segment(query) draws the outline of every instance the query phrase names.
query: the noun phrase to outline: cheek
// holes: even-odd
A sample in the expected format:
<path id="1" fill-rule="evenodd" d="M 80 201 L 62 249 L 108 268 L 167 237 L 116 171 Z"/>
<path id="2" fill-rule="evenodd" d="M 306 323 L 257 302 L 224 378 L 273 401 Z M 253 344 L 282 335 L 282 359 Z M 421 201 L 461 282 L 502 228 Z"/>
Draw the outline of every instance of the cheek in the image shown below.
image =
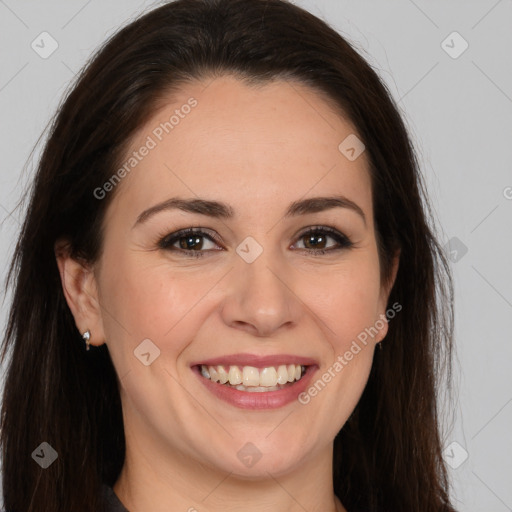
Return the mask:
<path id="1" fill-rule="evenodd" d="M 215 280 L 215 276 L 211 279 L 198 269 L 187 269 L 177 272 L 175 267 L 166 262 L 147 264 L 149 259 L 145 253 L 113 251 L 105 259 L 102 273 L 104 277 L 101 282 L 102 317 L 106 336 L 115 351 L 121 353 L 121 347 L 129 346 L 131 350 L 124 349 L 125 354 L 131 354 L 143 340 L 149 339 L 160 349 L 161 353 L 173 359 L 186 346 L 187 340 L 194 336 L 192 330 L 198 328 L 199 322 L 193 320 L 201 308 L 197 307 L 201 297 L 205 297 Z"/>
<path id="2" fill-rule="evenodd" d="M 372 337 L 378 333 L 375 327 L 378 316 L 378 303 L 380 288 L 378 260 L 375 255 L 368 253 L 364 254 L 359 253 L 358 258 L 354 258 L 354 264 L 332 276 L 329 300 L 324 300 L 317 313 L 324 314 L 323 318 L 330 329 L 325 332 L 333 354 L 316 381 L 316 389 L 328 389 L 327 393 L 313 390 L 314 385 L 309 389 L 315 394 L 322 395 L 317 406 L 322 402 L 322 409 L 329 411 L 336 411 L 330 426 L 334 435 L 345 422 L 357 404 L 367 382 L 373 361 L 374 343 Z"/>
<path id="3" fill-rule="evenodd" d="M 337 354 L 342 353 L 349 349 L 351 342 L 359 336 L 361 340 L 370 328 L 375 326 L 375 322 L 379 318 L 378 314 L 380 286 L 378 261 L 370 254 L 359 253 L 353 260 L 337 270 L 330 273 L 320 280 L 316 280 L 316 285 L 309 279 L 310 300 L 309 304 L 311 308 L 323 322 L 326 336 L 330 341 Z M 368 341 L 372 340 L 368 334 Z"/>
<path id="4" fill-rule="evenodd" d="M 303 396 L 301 403 L 311 407 L 319 422 L 323 421 L 329 432 L 328 439 L 333 438 L 345 423 L 356 406 L 367 383 L 373 360 L 374 348 L 373 338 L 378 332 L 375 328 L 379 289 L 378 282 L 374 282 L 374 273 L 367 268 L 367 273 L 340 276 L 337 285 L 331 284 L 332 295 L 316 311 L 327 327 L 323 330 L 329 346 L 329 355 L 325 358 L 323 367 Z"/>

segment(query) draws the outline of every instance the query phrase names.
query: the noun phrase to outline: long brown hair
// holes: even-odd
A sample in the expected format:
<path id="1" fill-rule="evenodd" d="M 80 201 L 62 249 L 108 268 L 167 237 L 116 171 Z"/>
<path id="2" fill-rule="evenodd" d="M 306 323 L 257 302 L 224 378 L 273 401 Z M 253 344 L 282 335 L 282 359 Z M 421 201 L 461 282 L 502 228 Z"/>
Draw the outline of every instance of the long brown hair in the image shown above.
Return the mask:
<path id="1" fill-rule="evenodd" d="M 453 328 L 453 292 L 449 266 L 436 238 L 432 216 L 414 149 L 396 104 L 378 75 L 344 38 L 324 22 L 286 0 L 177 0 L 152 10 L 114 34 L 91 59 L 61 105 L 52 123 L 30 192 L 30 200 L 8 275 L 7 286 L 14 289 L 1 361 L 10 353 L 1 413 L 4 505 L 11 512 L 99 512 L 101 483 L 114 485 L 124 462 L 125 442 L 118 379 L 105 344 L 87 353 L 62 291 L 54 250 L 56 240 L 68 239 L 72 254 L 93 263 L 101 256 L 103 216 L 115 192 L 100 201 L 93 195 L 117 170 L 131 137 L 155 111 L 161 99 L 189 80 L 231 74 L 251 83 L 281 79 L 298 80 L 327 97 L 354 126 L 365 145 L 370 164 L 375 222 L 383 281 L 390 278 L 392 255 L 400 248 L 400 265 L 388 304 L 399 303 L 403 309 L 390 323 L 383 350 L 375 352 L 370 378 L 357 407 L 334 441 L 333 473 L 335 492 L 347 509 L 428 512 L 451 512 L 447 474 L 442 455 L 438 402 L 439 393 L 450 389 Z M 48 442 L 58 454 L 57 460 L 44 470 L 30 456 L 42 442 Z"/>

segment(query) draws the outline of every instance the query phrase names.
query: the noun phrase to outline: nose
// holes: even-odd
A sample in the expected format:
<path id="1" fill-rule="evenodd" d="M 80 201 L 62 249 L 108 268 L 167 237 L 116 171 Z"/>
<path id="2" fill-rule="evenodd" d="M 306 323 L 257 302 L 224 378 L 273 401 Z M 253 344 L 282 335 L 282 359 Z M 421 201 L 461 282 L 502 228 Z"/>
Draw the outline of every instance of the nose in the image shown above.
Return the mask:
<path id="1" fill-rule="evenodd" d="M 265 250 L 253 263 L 248 263 L 241 259 L 235 263 L 235 267 L 230 273 L 230 283 L 222 310 L 223 321 L 230 327 L 242 330 L 258 337 L 270 337 L 280 330 L 289 329 L 296 325 L 303 311 L 302 304 L 298 297 L 294 294 L 291 274 L 270 252 Z"/>

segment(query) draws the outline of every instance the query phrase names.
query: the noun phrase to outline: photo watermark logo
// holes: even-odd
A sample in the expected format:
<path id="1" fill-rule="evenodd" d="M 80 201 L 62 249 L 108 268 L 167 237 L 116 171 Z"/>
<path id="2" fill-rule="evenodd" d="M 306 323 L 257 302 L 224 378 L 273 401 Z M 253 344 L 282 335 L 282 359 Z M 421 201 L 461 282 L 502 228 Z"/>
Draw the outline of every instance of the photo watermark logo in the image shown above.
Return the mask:
<path id="1" fill-rule="evenodd" d="M 198 102 L 195 98 L 191 97 L 179 109 L 175 109 L 174 114 L 170 116 L 169 120 L 162 122 L 152 130 L 151 135 L 148 135 L 143 145 L 129 156 L 118 170 L 100 187 L 94 189 L 93 194 L 96 199 L 101 200 L 119 184 L 123 178 L 127 176 L 163 139 L 169 133 L 191 112 L 193 108 L 197 106 Z"/>
<path id="2" fill-rule="evenodd" d="M 385 315 L 380 314 L 380 318 L 376 321 L 372 327 L 366 328 L 362 332 L 358 334 L 357 339 L 352 341 L 350 348 L 343 355 L 339 355 L 333 364 L 324 372 L 320 378 L 305 391 L 298 395 L 298 401 L 303 405 L 308 404 L 320 391 L 324 389 L 329 382 L 348 365 L 351 360 L 363 349 L 357 340 L 364 346 L 367 346 L 367 341 L 369 336 L 373 337 L 384 327 L 384 323 L 394 318 L 396 314 L 402 310 L 402 305 L 396 302 L 387 310 Z"/>

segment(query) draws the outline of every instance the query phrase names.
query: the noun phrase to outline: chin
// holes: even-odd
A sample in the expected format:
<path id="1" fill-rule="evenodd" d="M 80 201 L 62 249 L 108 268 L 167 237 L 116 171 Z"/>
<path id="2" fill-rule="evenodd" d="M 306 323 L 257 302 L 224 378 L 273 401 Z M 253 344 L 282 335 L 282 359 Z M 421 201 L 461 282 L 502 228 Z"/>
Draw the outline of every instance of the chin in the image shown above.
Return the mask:
<path id="1" fill-rule="evenodd" d="M 239 478 L 248 480 L 259 479 L 269 479 L 269 473 L 273 476 L 285 475 L 292 472 L 302 465 L 304 457 L 304 445 L 301 443 L 288 447 L 286 443 L 265 443 L 264 439 L 260 442 L 251 443 L 250 441 L 240 443 L 236 443 L 236 448 L 230 448 L 234 453 L 234 457 L 224 458 L 222 465 L 216 464 L 217 468 L 229 473 Z M 299 452 L 297 446 L 301 447 Z"/>

